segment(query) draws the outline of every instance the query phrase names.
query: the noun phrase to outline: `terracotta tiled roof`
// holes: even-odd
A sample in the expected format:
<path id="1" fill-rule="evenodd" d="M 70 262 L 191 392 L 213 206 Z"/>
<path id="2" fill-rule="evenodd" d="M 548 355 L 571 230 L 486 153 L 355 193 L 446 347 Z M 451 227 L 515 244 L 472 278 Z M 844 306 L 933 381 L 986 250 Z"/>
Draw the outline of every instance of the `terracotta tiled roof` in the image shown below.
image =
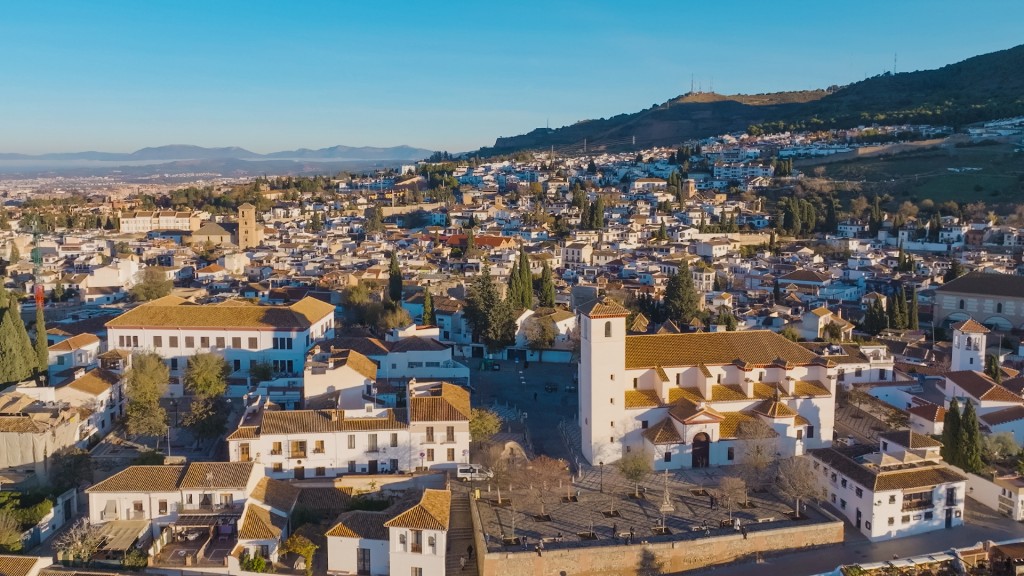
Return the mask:
<path id="1" fill-rule="evenodd" d="M 931 448 L 941 447 L 942 443 L 928 436 L 907 430 L 901 430 L 884 433 L 878 436 L 882 439 L 910 449 Z"/>
<path id="2" fill-rule="evenodd" d="M 684 424 L 698 418 L 709 418 L 713 420 L 721 421 L 724 417 L 721 413 L 706 405 L 694 404 L 685 400 L 680 400 L 668 411 L 671 416 Z"/>
<path id="3" fill-rule="evenodd" d="M 275 410 L 264 412 L 259 435 L 315 433 L 324 432 L 385 430 L 405 428 L 404 424 L 396 420 L 392 410 L 387 410 L 386 417 L 375 417 L 345 418 L 343 410 Z"/>
<path id="4" fill-rule="evenodd" d="M 624 317 L 629 316 L 629 311 L 617 302 L 606 297 L 600 300 L 596 300 L 580 307 L 580 312 L 591 318 L 601 318 Z"/>
<path id="5" fill-rule="evenodd" d="M 793 396 L 798 397 L 803 396 L 824 397 L 832 396 L 827 387 L 820 383 L 815 381 L 809 381 L 799 380 L 794 383 L 794 392 Z"/>
<path id="6" fill-rule="evenodd" d="M 249 496 L 271 507 L 284 512 L 290 514 L 295 505 L 298 500 L 301 490 L 287 482 L 266 477 L 264 477 L 257 484 Z"/>
<path id="7" fill-rule="evenodd" d="M 1024 404 L 1024 398 L 1015 394 L 997 383 L 984 373 L 977 371 L 958 371 L 945 374 L 947 378 L 976 399 L 1004 402 L 1014 402 Z"/>
<path id="8" fill-rule="evenodd" d="M 626 409 L 635 409 L 656 407 L 660 405 L 660 400 L 656 392 L 652 390 L 627 390 L 625 393 L 625 405 Z"/>
<path id="9" fill-rule="evenodd" d="M 657 445 L 662 444 L 677 444 L 683 441 L 670 418 L 665 418 L 656 424 L 643 432 L 643 437 L 653 444 Z"/>
<path id="10" fill-rule="evenodd" d="M 331 360 L 337 363 L 338 366 L 345 366 L 351 368 L 361 375 L 368 379 L 375 379 L 377 374 L 377 365 L 365 355 L 357 351 L 349 349 L 345 349 L 331 352 Z"/>
<path id="11" fill-rule="evenodd" d="M 1015 406 L 992 412 L 979 416 L 981 421 L 991 427 L 1015 421 L 1024 420 L 1024 406 Z"/>
<path id="12" fill-rule="evenodd" d="M 864 454 L 863 448 L 849 454 L 833 448 L 822 448 L 808 451 L 810 455 L 823 462 L 860 485 L 874 491 L 902 490 L 932 487 L 944 483 L 965 481 L 966 477 L 944 464 L 926 464 L 907 469 L 877 470 L 862 465 L 854 459 L 858 454 Z"/>
<path id="13" fill-rule="evenodd" d="M 670 380 L 665 371 L 660 365 L 655 368 L 656 374 L 661 382 L 669 382 Z"/>
<path id="14" fill-rule="evenodd" d="M 88 372 L 81 377 L 67 384 L 67 386 L 74 389 L 94 396 L 101 394 L 117 384 L 120 378 L 117 375 L 109 371 L 101 369 L 95 369 Z"/>
<path id="15" fill-rule="evenodd" d="M 28 576 L 33 570 L 39 559 L 38 557 L 26 556 L 0 555 L 0 575 L 5 576 Z"/>
<path id="16" fill-rule="evenodd" d="M 70 337 L 49 347 L 49 351 L 54 352 L 69 352 L 77 350 L 93 344 L 100 344 L 100 339 L 93 334 L 85 333 Z"/>
<path id="17" fill-rule="evenodd" d="M 911 415 L 917 416 L 929 422 L 942 422 L 944 419 L 946 411 L 944 407 L 930 403 L 923 403 L 909 408 L 908 411 Z"/>
<path id="18" fill-rule="evenodd" d="M 769 365 L 777 358 L 783 358 L 797 365 L 808 365 L 817 357 L 813 353 L 773 332 L 760 330 L 752 331 L 626 336 L 625 363 L 627 369 L 652 368 L 659 365 L 667 366 L 727 365 L 738 359 L 754 365 Z"/>
<path id="19" fill-rule="evenodd" d="M 752 409 L 755 413 L 760 414 L 772 419 L 785 418 L 794 418 L 798 413 L 784 403 L 774 400 L 764 400 Z"/>
<path id="20" fill-rule="evenodd" d="M 232 328 L 282 328 L 305 329 L 317 321 L 334 314 L 334 306 L 309 297 L 289 306 L 200 306 L 166 301 L 165 297 L 135 308 L 107 322 L 107 328 L 131 327 Z"/>
<path id="21" fill-rule="evenodd" d="M 721 438 L 736 438 L 738 429 L 741 423 L 751 421 L 759 421 L 758 417 L 751 414 L 740 412 L 727 412 L 723 414 L 723 419 L 719 425 L 719 434 Z"/>
<path id="22" fill-rule="evenodd" d="M 258 437 L 258 427 L 254 426 L 241 426 L 227 436 L 226 440 L 233 440 L 254 439 Z"/>
<path id="23" fill-rule="evenodd" d="M 279 538 L 281 534 L 281 530 L 272 521 L 271 516 L 269 511 L 257 505 L 250 504 L 246 506 L 239 529 L 238 538 L 248 540 L 271 540 Z"/>
<path id="24" fill-rule="evenodd" d="M 180 484 L 181 489 L 212 488 L 243 488 L 247 486 L 254 464 L 253 462 L 194 462 L 189 464 Z"/>
<path id="25" fill-rule="evenodd" d="M 986 327 L 977 322 L 972 318 L 952 325 L 952 329 L 965 333 L 969 333 L 986 334 L 990 332 Z"/>
<path id="26" fill-rule="evenodd" d="M 131 466 L 126 469 L 86 489 L 87 493 L 100 492 L 172 492 L 178 490 L 178 483 L 185 466 Z"/>
<path id="27" fill-rule="evenodd" d="M 427 421 L 468 421 L 471 413 L 469 394 L 468 390 L 450 383 L 441 383 L 439 395 L 425 396 L 415 396 L 410 399 L 410 421 L 418 422 Z"/>
<path id="28" fill-rule="evenodd" d="M 402 527 L 423 530 L 447 530 L 449 526 L 451 501 L 451 493 L 447 490 L 426 489 L 419 503 L 411 508 L 385 523 L 385 527 Z"/>
<path id="29" fill-rule="evenodd" d="M 351 488 L 319 487 L 302 487 L 298 500 L 298 505 L 307 509 L 324 513 L 328 517 L 335 517 L 339 514 L 351 508 L 352 492 Z"/>
<path id="30" fill-rule="evenodd" d="M 358 511 L 350 511 L 341 514 L 337 519 L 336 524 L 326 532 L 326 536 L 331 537 L 359 538 L 386 541 L 389 537 L 389 531 L 385 524 L 393 515 L 386 512 Z"/>
<path id="31" fill-rule="evenodd" d="M 1007 274 L 972 272 L 944 284 L 935 290 L 936 292 L 991 296 L 998 296 L 1014 298 L 1020 298 L 1024 291 L 1024 277 Z"/>

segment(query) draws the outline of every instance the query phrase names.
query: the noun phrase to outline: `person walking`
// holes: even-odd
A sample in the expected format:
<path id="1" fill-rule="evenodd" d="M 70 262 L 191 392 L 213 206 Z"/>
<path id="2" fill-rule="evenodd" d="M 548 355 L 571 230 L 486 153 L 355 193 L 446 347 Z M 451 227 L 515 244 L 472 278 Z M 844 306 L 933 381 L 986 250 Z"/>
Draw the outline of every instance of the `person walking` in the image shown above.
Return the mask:
<path id="1" fill-rule="evenodd" d="M 463 556 L 460 556 L 460 568 L 461 570 L 465 570 L 467 562 L 467 559 L 465 555 L 461 555 Z"/>
<path id="2" fill-rule="evenodd" d="M 473 558 L 474 549 L 472 545 L 473 544 L 471 544 L 467 546 L 467 555 L 469 559 Z"/>

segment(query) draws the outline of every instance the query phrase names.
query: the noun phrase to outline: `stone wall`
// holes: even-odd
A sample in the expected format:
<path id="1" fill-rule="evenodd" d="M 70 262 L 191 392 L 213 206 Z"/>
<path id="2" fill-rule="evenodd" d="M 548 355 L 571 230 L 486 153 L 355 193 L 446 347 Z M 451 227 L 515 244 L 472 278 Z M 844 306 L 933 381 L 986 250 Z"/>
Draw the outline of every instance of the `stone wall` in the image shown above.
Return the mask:
<path id="1" fill-rule="evenodd" d="M 844 535 L 844 524 L 837 519 L 824 522 L 792 525 L 779 529 L 750 531 L 746 540 L 740 534 L 648 544 L 580 546 L 562 549 L 547 549 L 540 555 L 533 551 L 505 552 L 491 552 L 478 559 L 478 566 L 481 576 L 527 576 L 536 575 L 607 576 L 637 573 L 640 568 L 652 569 L 656 567 L 663 573 L 675 573 L 753 557 L 758 552 L 764 553 L 842 543 Z M 478 529 L 478 550 L 483 550 L 480 534 Z"/>

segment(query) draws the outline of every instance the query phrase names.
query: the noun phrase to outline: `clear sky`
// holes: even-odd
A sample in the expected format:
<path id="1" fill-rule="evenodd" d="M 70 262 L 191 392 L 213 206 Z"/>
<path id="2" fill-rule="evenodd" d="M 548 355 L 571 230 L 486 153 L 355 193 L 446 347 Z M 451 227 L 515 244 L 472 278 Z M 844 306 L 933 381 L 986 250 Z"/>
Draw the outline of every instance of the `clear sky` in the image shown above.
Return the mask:
<path id="1" fill-rule="evenodd" d="M 548 122 L 553 127 L 645 108 L 690 90 L 690 76 L 719 93 L 763 92 L 844 84 L 891 69 L 897 52 L 897 71 L 933 68 L 1023 42 L 1024 3 L 1019 0 L 753 1 L 558 1 L 468 2 L 193 0 L 7 0 L 0 13 L 0 152 L 118 151 L 175 143 L 208 146 L 240 146 L 259 152 L 334 145 L 413 146 L 461 151 L 493 144 L 495 136 L 521 134 Z"/>

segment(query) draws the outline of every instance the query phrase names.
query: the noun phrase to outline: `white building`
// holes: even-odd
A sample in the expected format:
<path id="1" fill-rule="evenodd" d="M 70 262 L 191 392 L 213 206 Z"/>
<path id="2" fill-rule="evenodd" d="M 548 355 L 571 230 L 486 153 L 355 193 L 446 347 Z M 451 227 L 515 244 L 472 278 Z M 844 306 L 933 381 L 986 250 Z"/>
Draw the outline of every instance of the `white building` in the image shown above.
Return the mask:
<path id="1" fill-rule="evenodd" d="M 262 306 L 239 300 L 229 300 L 218 304 L 196 305 L 178 297 L 167 296 L 135 308 L 107 322 L 108 346 L 131 351 L 153 351 L 168 362 L 172 378 L 169 392 L 181 397 L 183 391 L 181 381 L 189 357 L 201 352 L 216 352 L 222 355 L 234 371 L 245 373 L 256 363 L 271 364 L 277 373 L 301 374 L 308 351 L 315 343 L 334 337 L 334 306 L 316 299 L 308 297 L 288 306 Z"/>
<path id="2" fill-rule="evenodd" d="M 731 464 L 739 460 L 737 434 L 742 422 L 760 422 L 771 428 L 778 437 L 778 451 L 783 454 L 802 454 L 805 449 L 829 445 L 832 437 L 836 379 L 836 364 L 770 331 L 756 331 L 626 336 L 627 309 L 607 298 L 580 308 L 581 347 L 579 396 L 583 456 L 592 463 L 618 461 L 625 453 L 639 450 L 650 456 L 656 470 Z"/>
<path id="3" fill-rule="evenodd" d="M 398 513 L 388 510 L 379 512 L 353 511 L 343 513 L 335 524 L 327 533 L 328 572 L 340 574 L 367 574 L 399 576 L 445 574 L 448 530 L 450 525 L 451 492 L 447 490 L 425 489 L 418 504 Z"/>
<path id="4" fill-rule="evenodd" d="M 967 477 L 943 462 L 940 453 L 941 443 L 909 430 L 880 434 L 880 451 L 874 452 L 870 447 L 856 446 L 842 449 L 824 448 L 808 452 L 821 488 L 833 506 L 849 519 L 855 527 L 873 542 L 962 525 Z"/>
<path id="5" fill-rule="evenodd" d="M 120 232 L 125 233 L 146 233 L 156 230 L 170 230 L 195 231 L 200 228 L 203 217 L 208 215 L 198 212 L 154 211 L 139 211 L 121 213 L 118 220 Z"/>
<path id="6" fill-rule="evenodd" d="M 450 383 L 417 383 L 413 380 L 407 387 L 407 415 L 399 415 L 393 408 L 381 408 L 368 401 L 355 408 L 338 408 L 314 410 L 276 410 L 259 401 L 248 408 L 237 429 L 227 437 L 230 461 L 255 461 L 264 467 L 268 476 L 275 478 L 295 478 L 334 477 L 346 474 L 365 473 L 372 474 L 420 469 L 453 469 L 468 457 L 470 405 L 469 391 Z"/>

